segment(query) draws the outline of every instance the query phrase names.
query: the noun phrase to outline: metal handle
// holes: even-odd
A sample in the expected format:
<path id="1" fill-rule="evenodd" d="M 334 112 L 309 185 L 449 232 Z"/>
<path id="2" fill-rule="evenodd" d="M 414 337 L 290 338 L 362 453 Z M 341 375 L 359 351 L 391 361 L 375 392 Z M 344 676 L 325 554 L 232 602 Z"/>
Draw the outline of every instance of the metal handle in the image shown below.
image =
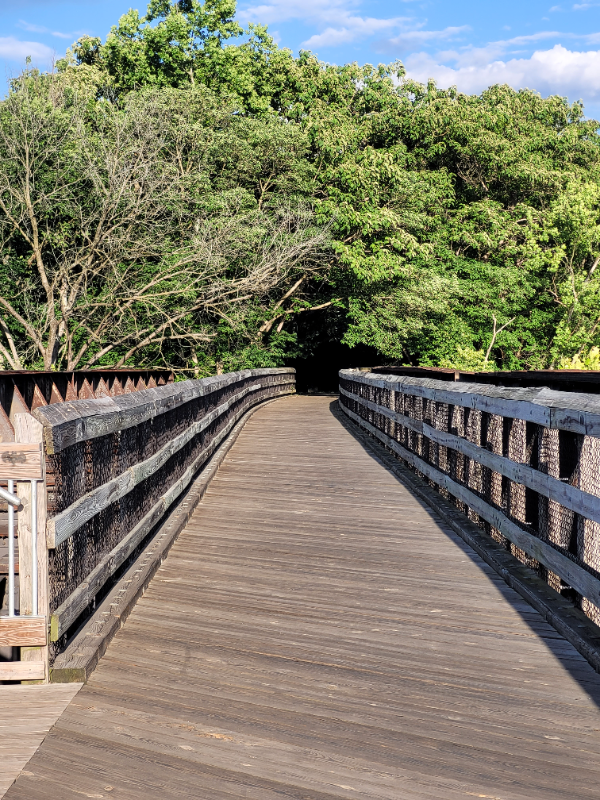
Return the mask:
<path id="1" fill-rule="evenodd" d="M 21 505 L 21 500 L 13 493 L 14 485 L 14 481 L 11 480 L 7 482 L 9 486 L 9 491 L 0 488 L 0 498 L 4 499 L 11 505 L 17 507 Z"/>
<path id="2" fill-rule="evenodd" d="M 37 545 L 37 482 L 33 479 L 31 482 L 31 527 L 32 545 L 31 549 L 32 555 L 32 615 L 37 617 L 38 611 L 38 568 Z"/>
<path id="3" fill-rule="evenodd" d="M 9 594 L 8 601 L 9 606 L 8 617 L 15 617 L 15 550 L 14 527 L 14 508 L 20 506 L 20 499 L 14 495 L 14 480 L 8 480 L 8 492 L 0 488 L 0 497 L 7 500 L 8 504 L 8 592 Z"/>
<path id="4" fill-rule="evenodd" d="M 15 617 L 15 537 L 14 512 L 21 504 L 20 498 L 14 494 L 14 480 L 8 480 L 8 492 L 0 487 L 0 498 L 6 500 L 8 504 L 8 617 Z M 37 526 L 37 480 L 31 480 L 31 577 L 32 593 L 31 614 L 36 617 L 38 613 L 38 587 Z"/>

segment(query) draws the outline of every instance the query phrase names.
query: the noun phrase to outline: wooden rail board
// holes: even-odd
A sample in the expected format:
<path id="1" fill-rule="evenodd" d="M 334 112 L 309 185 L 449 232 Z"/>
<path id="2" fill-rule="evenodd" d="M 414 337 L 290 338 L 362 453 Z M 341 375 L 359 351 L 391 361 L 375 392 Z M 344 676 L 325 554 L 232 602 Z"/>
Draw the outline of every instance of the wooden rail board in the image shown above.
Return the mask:
<path id="1" fill-rule="evenodd" d="M 47 622 L 45 617 L 26 617 L 28 616 L 10 618 L 6 616 L 0 617 L 0 646 L 42 646 L 47 644 Z M 2 665 L 0 662 L 0 670 Z"/>
<path id="2" fill-rule="evenodd" d="M 596 800 L 600 781 L 600 677 L 579 654 L 419 500 L 362 447 L 330 411 L 328 397 L 290 397 L 260 409 L 246 425 L 186 528 L 97 668 L 7 794 L 7 800 L 79 800 L 84 796 L 138 800 L 189 797 L 204 799 L 296 800 L 455 800 L 481 796 L 501 800 Z"/>
<path id="3" fill-rule="evenodd" d="M 21 443 L 0 443 L 0 479 L 28 480 L 33 479 L 42 479 L 43 475 L 41 449 L 39 444 Z"/>
<path id="4" fill-rule="evenodd" d="M 0 682 L 11 681 L 17 681 L 44 680 L 46 673 L 45 664 L 41 661 L 26 661 L 21 660 L 10 662 L 0 662 Z"/>
<path id="5" fill-rule="evenodd" d="M 345 390 L 341 389 L 343 395 L 388 418 L 423 435 L 431 441 L 454 450 L 503 475 L 515 482 L 526 486 L 542 495 L 551 499 L 589 519 L 600 523 L 600 504 L 597 497 L 567 483 L 531 467 L 492 452 L 471 442 L 464 437 L 436 429 L 425 422 L 398 413 Z"/>
<path id="6" fill-rule="evenodd" d="M 434 467 L 356 414 L 346 407 L 343 412 L 363 429 L 369 432 L 433 482 L 445 489 L 497 529 L 513 543 L 542 564 L 559 575 L 583 596 L 600 605 L 600 580 L 572 561 L 548 543 L 520 528 L 499 510 L 486 502 L 466 487 L 453 480 L 449 475 Z"/>

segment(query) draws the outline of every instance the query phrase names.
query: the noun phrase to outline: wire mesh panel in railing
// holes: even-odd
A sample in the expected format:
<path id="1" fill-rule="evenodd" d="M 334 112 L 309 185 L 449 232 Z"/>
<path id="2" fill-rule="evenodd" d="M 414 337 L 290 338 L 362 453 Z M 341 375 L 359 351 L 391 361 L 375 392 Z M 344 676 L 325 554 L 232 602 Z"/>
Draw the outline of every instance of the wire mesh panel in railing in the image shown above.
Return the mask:
<path id="1" fill-rule="evenodd" d="M 111 398 L 66 403 L 37 409 L 34 413 L 44 427 L 48 497 L 48 561 L 50 629 L 53 652 L 58 653 L 68 640 L 70 630 L 92 611 L 111 581 L 138 553 L 167 510 L 187 486 L 240 419 L 253 405 L 295 390 L 294 369 L 253 369 L 200 380 L 190 380 Z"/>
<path id="2" fill-rule="evenodd" d="M 515 388 L 480 384 L 452 383 L 435 379 L 366 373 L 352 370 L 340 371 L 340 406 L 349 417 L 386 446 L 524 564 L 535 570 L 550 586 L 577 603 L 596 624 L 600 624 L 600 396 L 558 391 L 542 388 Z"/>

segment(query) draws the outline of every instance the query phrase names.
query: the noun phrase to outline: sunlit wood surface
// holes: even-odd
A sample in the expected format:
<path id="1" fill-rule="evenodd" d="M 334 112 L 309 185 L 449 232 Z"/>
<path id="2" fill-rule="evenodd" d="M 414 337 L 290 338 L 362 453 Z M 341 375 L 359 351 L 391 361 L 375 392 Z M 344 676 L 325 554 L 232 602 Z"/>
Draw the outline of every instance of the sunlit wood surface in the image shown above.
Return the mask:
<path id="1" fill-rule="evenodd" d="M 32 686 L 0 685 L 0 797 L 2 797 L 33 755 L 45 736 L 80 688 L 81 684 L 67 684 L 63 685 L 36 685 Z"/>
<path id="2" fill-rule="evenodd" d="M 258 800 L 364 798 L 399 800 L 451 800 L 476 797 L 494 800 L 597 800 L 600 790 L 600 679 L 583 658 L 360 445 L 330 411 L 331 397 L 289 397 L 266 406 L 250 419 L 188 526 L 90 680 L 71 703 L 6 796 L 10 800 L 79 800 L 83 797 L 146 800 L 181 798 Z"/>

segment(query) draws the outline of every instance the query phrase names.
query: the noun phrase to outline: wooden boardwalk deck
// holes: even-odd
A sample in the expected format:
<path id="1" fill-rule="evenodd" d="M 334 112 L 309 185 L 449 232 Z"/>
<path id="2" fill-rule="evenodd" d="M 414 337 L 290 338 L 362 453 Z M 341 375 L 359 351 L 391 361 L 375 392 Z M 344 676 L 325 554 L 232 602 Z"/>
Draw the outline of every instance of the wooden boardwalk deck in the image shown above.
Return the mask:
<path id="1" fill-rule="evenodd" d="M 63 684 L 65 685 L 28 686 L 0 685 L 0 799 L 2 797 L 33 755 L 52 726 L 78 691 L 82 684 Z"/>
<path id="2" fill-rule="evenodd" d="M 79 692 L 6 796 L 8 800 L 79 800 L 83 797 L 146 800 L 177 798 L 273 800 L 330 800 L 367 798 L 391 800 L 451 800 L 477 797 L 492 800 L 580 800 L 598 798 L 600 781 L 600 678 L 576 651 L 368 453 L 331 413 L 329 397 L 291 397 L 272 403 L 252 416 L 187 528 L 88 683 Z"/>

